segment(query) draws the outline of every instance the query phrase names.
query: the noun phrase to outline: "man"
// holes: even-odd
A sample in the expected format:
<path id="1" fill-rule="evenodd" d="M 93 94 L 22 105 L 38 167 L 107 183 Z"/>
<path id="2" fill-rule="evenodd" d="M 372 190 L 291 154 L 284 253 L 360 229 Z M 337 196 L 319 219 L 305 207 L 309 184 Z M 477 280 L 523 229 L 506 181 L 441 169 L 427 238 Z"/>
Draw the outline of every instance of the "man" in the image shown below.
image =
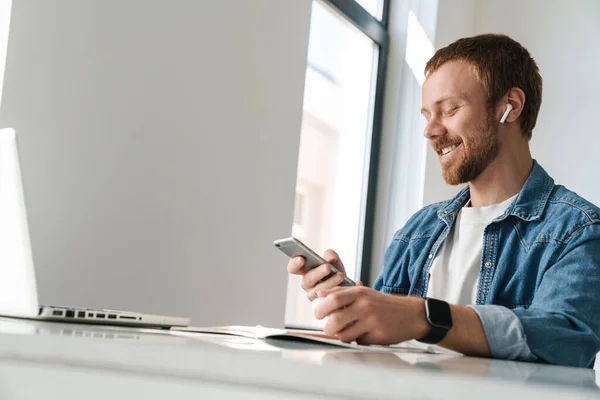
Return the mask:
<path id="1" fill-rule="evenodd" d="M 536 63 L 521 45 L 506 36 L 490 34 L 461 39 L 436 52 L 425 68 L 426 79 L 422 88 L 422 113 L 427 121 L 424 134 L 439 157 L 446 182 L 453 185 L 468 182 L 468 186 L 451 200 L 428 206 L 416 213 L 395 236 L 385 255 L 384 266 L 372 289 L 360 285 L 349 288 L 335 287 L 342 281 L 339 275 L 320 283 L 329 271 L 327 264 L 305 273 L 302 258 L 292 259 L 287 267 L 290 273 L 304 275 L 301 284 L 309 299 L 323 298 L 313 313 L 320 319 L 328 317 L 324 330 L 344 341 L 368 344 L 391 344 L 413 339 L 434 343 L 466 355 L 514 359 L 593 368 L 596 353 L 600 350 L 600 210 L 573 192 L 556 184 L 530 154 L 529 143 L 541 104 L 542 82 Z M 324 257 L 343 272 L 343 265 L 336 253 L 329 249 Z"/>

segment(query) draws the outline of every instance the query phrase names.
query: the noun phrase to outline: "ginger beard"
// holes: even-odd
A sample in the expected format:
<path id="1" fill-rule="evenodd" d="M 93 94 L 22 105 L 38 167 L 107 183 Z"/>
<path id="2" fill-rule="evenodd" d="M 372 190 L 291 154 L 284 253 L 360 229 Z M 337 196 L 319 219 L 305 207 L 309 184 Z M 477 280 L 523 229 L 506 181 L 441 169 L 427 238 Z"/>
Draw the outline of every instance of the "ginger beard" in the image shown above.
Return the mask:
<path id="1" fill-rule="evenodd" d="M 498 128 L 491 112 L 488 112 L 486 119 L 480 128 L 464 136 L 467 140 L 463 140 L 459 135 L 453 138 L 445 136 L 430 144 L 439 156 L 442 168 L 443 179 L 450 185 L 456 185 L 471 181 L 478 177 L 498 155 L 500 146 L 498 134 Z M 458 146 L 447 155 L 442 155 L 442 150 L 458 144 Z"/>

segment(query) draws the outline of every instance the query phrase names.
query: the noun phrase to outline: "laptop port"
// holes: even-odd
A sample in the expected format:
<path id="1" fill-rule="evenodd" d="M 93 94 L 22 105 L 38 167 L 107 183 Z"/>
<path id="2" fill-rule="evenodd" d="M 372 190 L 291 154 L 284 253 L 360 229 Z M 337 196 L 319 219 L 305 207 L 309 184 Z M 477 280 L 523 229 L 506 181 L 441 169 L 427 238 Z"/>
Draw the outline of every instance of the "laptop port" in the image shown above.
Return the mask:
<path id="1" fill-rule="evenodd" d="M 75 316 L 75 312 L 72 310 L 67 310 L 65 314 L 66 317 L 69 318 L 73 318 Z"/>
<path id="2" fill-rule="evenodd" d="M 77 313 L 77 317 L 80 318 L 85 318 L 85 314 L 87 314 L 83 311 L 78 311 Z"/>
<path id="3" fill-rule="evenodd" d="M 133 316 L 121 315 L 120 314 L 119 319 L 123 319 L 136 320 L 136 317 Z"/>
<path id="4" fill-rule="evenodd" d="M 54 310 L 52 314 L 54 316 L 63 316 L 63 311 L 61 310 Z"/>
<path id="5" fill-rule="evenodd" d="M 117 316 L 114 314 L 109 314 L 108 317 L 110 319 L 116 319 Z"/>
<path id="6" fill-rule="evenodd" d="M 94 316 L 94 314 L 92 313 L 88 313 L 87 316 L 89 318 L 93 318 Z"/>
<path id="7" fill-rule="evenodd" d="M 103 313 L 97 313 L 96 316 L 96 318 L 105 318 L 105 314 Z"/>

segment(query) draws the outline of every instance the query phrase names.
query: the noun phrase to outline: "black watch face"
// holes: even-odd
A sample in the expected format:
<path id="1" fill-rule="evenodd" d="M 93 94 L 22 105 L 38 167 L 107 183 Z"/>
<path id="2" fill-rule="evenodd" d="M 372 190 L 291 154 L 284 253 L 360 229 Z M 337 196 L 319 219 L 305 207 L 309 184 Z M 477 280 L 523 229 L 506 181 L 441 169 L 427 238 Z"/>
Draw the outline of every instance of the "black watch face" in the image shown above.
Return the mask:
<path id="1" fill-rule="evenodd" d="M 446 302 L 433 299 L 428 299 L 427 303 L 428 316 L 430 324 L 440 328 L 449 329 L 452 327 L 452 323 L 450 307 Z"/>

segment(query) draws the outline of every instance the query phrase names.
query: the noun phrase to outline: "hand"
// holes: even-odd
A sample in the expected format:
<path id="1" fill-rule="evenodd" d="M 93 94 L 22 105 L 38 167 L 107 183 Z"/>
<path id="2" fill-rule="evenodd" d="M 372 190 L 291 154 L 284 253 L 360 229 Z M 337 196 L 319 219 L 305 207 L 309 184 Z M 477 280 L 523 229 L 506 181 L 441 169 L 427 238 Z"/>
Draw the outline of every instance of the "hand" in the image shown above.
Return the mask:
<path id="1" fill-rule="evenodd" d="M 295 257 L 290 260 L 287 267 L 289 273 L 296 275 L 303 275 L 301 286 L 306 293 L 308 300 L 313 301 L 317 296 L 318 291 L 334 288 L 344 281 L 345 273 L 345 269 L 343 264 L 335 250 L 327 249 L 323 257 L 328 262 L 330 263 L 341 272 L 331 277 L 325 281 L 321 282 L 322 279 L 329 275 L 331 268 L 328 264 L 323 264 L 308 271 L 303 268 L 305 261 L 303 257 Z M 357 281 L 357 284 L 363 284 Z"/>
<path id="2" fill-rule="evenodd" d="M 429 332 L 430 328 L 426 320 L 424 299 L 415 297 L 401 296 L 384 294 L 363 286 L 355 287 L 339 287 L 327 290 L 320 290 L 317 295 L 325 299 L 315 308 L 314 315 L 318 320 L 328 317 L 324 330 L 327 334 L 337 336 L 341 341 L 349 343 L 355 341 L 360 344 L 378 344 L 383 345 L 396 344 L 407 340 L 416 339 L 426 336 Z"/>

